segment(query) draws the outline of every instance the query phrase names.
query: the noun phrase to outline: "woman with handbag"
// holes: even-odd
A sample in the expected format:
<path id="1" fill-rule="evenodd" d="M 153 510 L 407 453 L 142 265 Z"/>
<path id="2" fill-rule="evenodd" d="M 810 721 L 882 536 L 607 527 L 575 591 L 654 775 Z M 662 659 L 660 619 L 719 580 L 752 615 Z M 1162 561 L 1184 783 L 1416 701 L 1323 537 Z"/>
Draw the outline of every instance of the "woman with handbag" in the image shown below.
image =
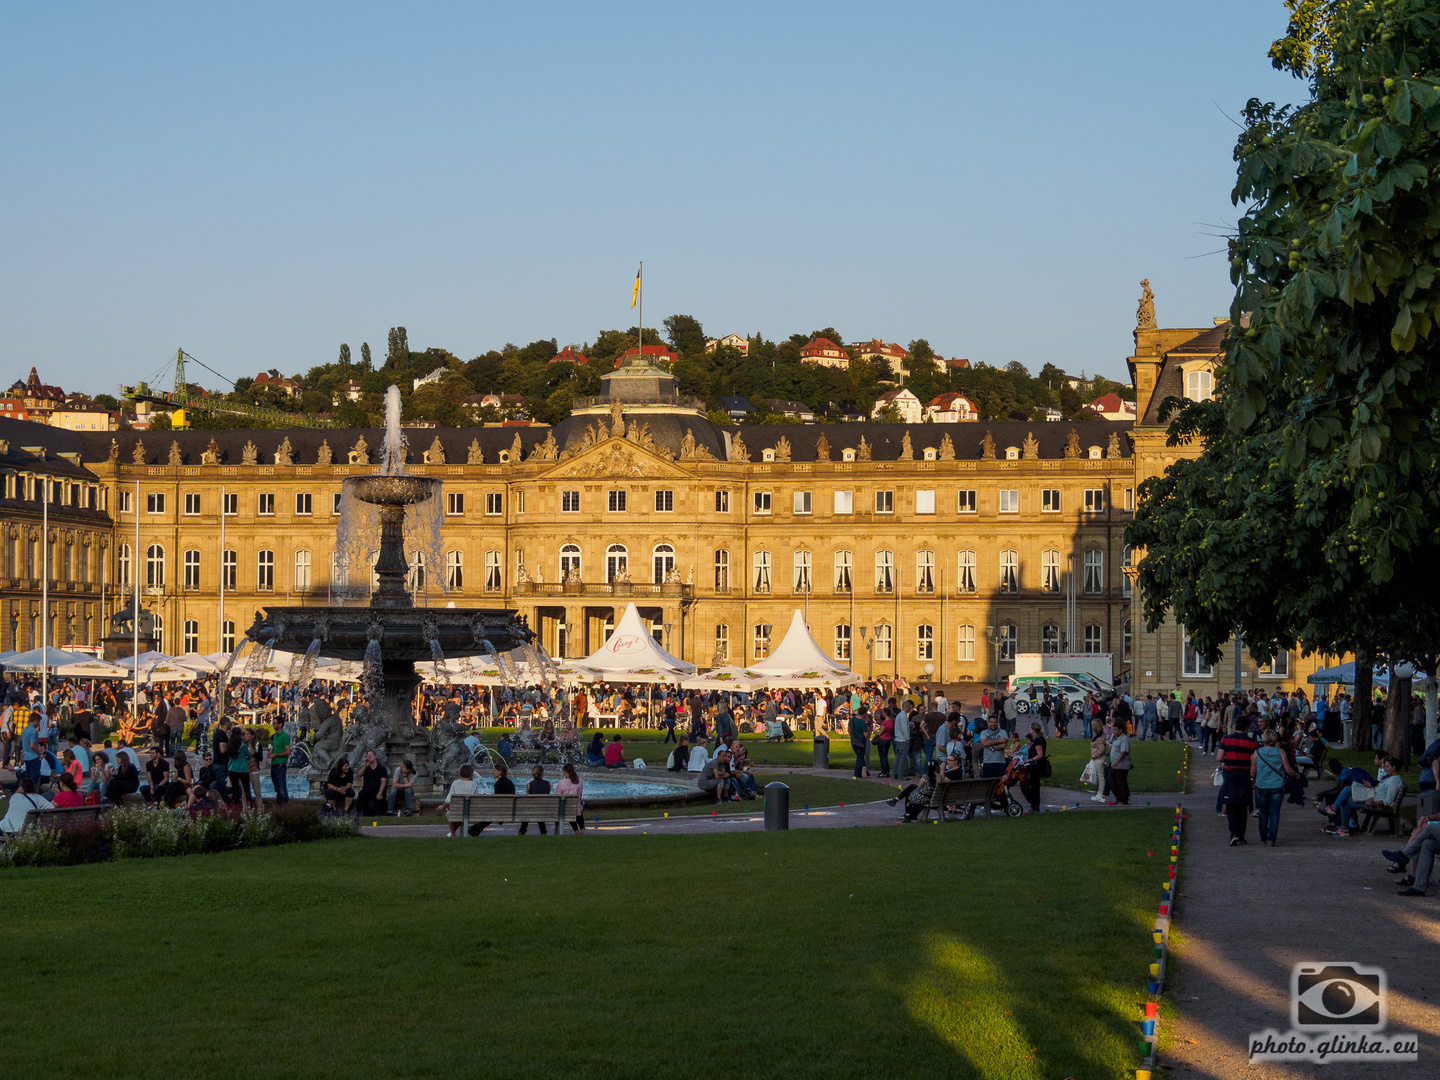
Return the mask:
<path id="1" fill-rule="evenodd" d="M 1274 730 L 1265 730 L 1262 744 L 1251 759 L 1250 776 L 1255 789 L 1260 837 L 1263 844 L 1276 845 L 1280 812 L 1285 793 L 1285 785 L 1288 777 L 1298 777 L 1289 755 L 1280 745 L 1280 738 Z"/>

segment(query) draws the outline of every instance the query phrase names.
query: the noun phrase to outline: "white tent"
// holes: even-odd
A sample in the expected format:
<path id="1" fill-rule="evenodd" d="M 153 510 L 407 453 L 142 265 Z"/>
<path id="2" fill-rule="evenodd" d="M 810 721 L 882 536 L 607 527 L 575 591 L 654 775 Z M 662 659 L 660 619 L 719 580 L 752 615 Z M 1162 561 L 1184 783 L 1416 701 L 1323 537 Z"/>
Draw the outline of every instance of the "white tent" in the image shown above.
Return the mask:
<path id="1" fill-rule="evenodd" d="M 685 689 L 718 689 L 744 692 L 748 692 L 766 685 L 766 676 L 752 670 L 731 666 L 715 668 L 695 675 L 682 681 L 680 685 Z"/>
<path id="2" fill-rule="evenodd" d="M 133 671 L 138 663 L 142 675 L 148 666 L 158 662 L 168 663 L 172 661 L 171 657 L 166 654 L 156 651 L 147 651 L 136 656 L 118 658 L 115 663 L 119 666 Z"/>
<path id="3" fill-rule="evenodd" d="M 53 647 L 45 647 L 14 654 L 3 662 L 7 670 L 26 672 L 38 672 L 44 668 L 50 669 L 94 659 L 90 654 Z"/>
<path id="4" fill-rule="evenodd" d="M 765 677 L 764 685 L 771 688 L 836 687 L 859 681 L 862 676 L 828 657 L 809 633 L 801 610 L 796 609 L 784 638 L 767 658 L 750 666 L 747 670 Z"/>
<path id="5" fill-rule="evenodd" d="M 132 672 L 116 665 L 94 658 L 89 658 L 84 661 L 63 665 L 53 670 L 56 676 L 62 678 L 119 678 L 126 679 L 131 677 Z"/>
<path id="6" fill-rule="evenodd" d="M 141 681 L 148 683 L 158 683 L 182 681 L 192 681 L 201 678 L 201 674 L 193 668 L 182 666 L 166 654 L 150 651 L 135 657 L 120 658 L 116 662 L 117 666 L 126 669 L 127 677 L 137 672 Z"/>
<path id="7" fill-rule="evenodd" d="M 204 674 L 215 674 L 221 669 L 211 658 L 191 651 L 174 658 L 173 662 L 177 665 Z M 220 654 L 225 656 L 228 660 L 228 654 Z"/>
<path id="8" fill-rule="evenodd" d="M 602 646 L 589 656 L 572 664 L 581 677 L 593 681 L 637 683 L 657 683 L 676 682 L 697 672 L 696 666 L 679 659 L 666 652 L 654 638 L 639 615 L 635 604 L 630 602 L 614 631 Z"/>

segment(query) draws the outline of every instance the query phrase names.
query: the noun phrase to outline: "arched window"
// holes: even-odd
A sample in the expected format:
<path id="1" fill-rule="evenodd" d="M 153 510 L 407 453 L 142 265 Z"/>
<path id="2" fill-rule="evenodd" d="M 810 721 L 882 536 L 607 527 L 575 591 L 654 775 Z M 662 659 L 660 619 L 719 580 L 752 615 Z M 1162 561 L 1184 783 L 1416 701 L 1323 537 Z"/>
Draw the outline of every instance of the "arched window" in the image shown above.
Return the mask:
<path id="1" fill-rule="evenodd" d="M 581 549 L 576 543 L 566 543 L 560 548 L 559 557 L 559 575 L 562 582 L 569 576 L 572 570 L 578 575 L 581 570 Z"/>
<path id="2" fill-rule="evenodd" d="M 835 588 L 836 593 L 850 594 L 853 589 L 853 555 L 851 551 L 841 550 L 834 554 Z"/>
<path id="3" fill-rule="evenodd" d="M 257 591 L 273 591 L 274 577 L 274 553 L 270 550 L 260 550 L 257 554 Z"/>
<path id="4" fill-rule="evenodd" d="M 183 653 L 195 653 L 199 651 L 199 623 L 195 620 L 185 620 L 183 628 Z"/>
<path id="5" fill-rule="evenodd" d="M 628 550 L 624 545 L 616 543 L 608 546 L 606 556 L 606 583 L 614 583 L 620 576 L 628 576 Z"/>
<path id="6" fill-rule="evenodd" d="M 761 550 L 754 553 L 753 558 L 753 580 L 754 592 L 768 594 L 771 590 L 771 557 L 768 551 Z"/>
<path id="7" fill-rule="evenodd" d="M 672 545 L 665 543 L 654 546 L 652 554 L 653 558 L 653 582 L 657 584 L 663 583 L 675 567 L 675 551 Z"/>
<path id="8" fill-rule="evenodd" d="M 998 630 L 1000 641 L 1000 661 L 1014 661 L 1017 651 L 1017 629 L 1014 624 L 1006 623 L 999 626 Z"/>
<path id="9" fill-rule="evenodd" d="M 165 651 L 164 644 L 164 626 L 163 619 L 160 613 L 156 610 L 154 617 L 155 651 L 163 653 Z"/>
<path id="10" fill-rule="evenodd" d="M 308 592 L 311 587 L 311 551 L 301 548 L 294 553 L 294 572 L 293 586 L 296 592 Z"/>
<path id="11" fill-rule="evenodd" d="M 1099 593 L 1104 591 L 1104 553 L 1096 548 L 1084 552 L 1084 564 L 1085 570 L 1084 589 L 1086 593 Z"/>
<path id="12" fill-rule="evenodd" d="M 235 647 L 235 624 L 233 620 L 225 620 L 222 625 L 221 642 L 221 650 L 228 653 L 234 651 Z"/>
<path id="13" fill-rule="evenodd" d="M 145 582 L 147 587 L 158 588 L 163 587 L 165 583 L 165 552 L 163 546 L 156 544 L 152 544 L 147 548 L 146 559 L 146 578 Z"/>
<path id="14" fill-rule="evenodd" d="M 935 589 L 935 556 L 932 550 L 919 550 L 916 556 L 916 593 L 933 593 Z"/>
<path id="15" fill-rule="evenodd" d="M 331 556 L 331 588 L 339 590 L 348 587 L 348 570 L 346 558 L 339 549 L 334 549 Z"/>
<path id="16" fill-rule="evenodd" d="M 720 549 L 714 552 L 714 587 L 717 592 L 728 593 L 730 589 L 730 581 L 729 577 L 730 563 L 728 550 Z"/>
<path id="17" fill-rule="evenodd" d="M 237 589 L 237 552 L 233 549 L 227 549 L 222 552 L 222 574 L 223 588 L 228 591 L 233 592 Z"/>
<path id="18" fill-rule="evenodd" d="M 1045 655 L 1056 655 L 1059 651 L 1059 628 L 1054 622 L 1046 622 L 1041 628 L 1041 652 Z"/>
<path id="19" fill-rule="evenodd" d="M 1087 624 L 1084 628 L 1084 651 L 1088 654 L 1097 654 L 1102 652 L 1103 644 L 1101 627 L 1097 624 Z"/>
<path id="20" fill-rule="evenodd" d="M 1132 595 L 1132 585 L 1130 575 L 1123 572 L 1123 570 L 1133 567 L 1133 547 L 1127 544 L 1122 549 L 1122 572 L 1120 584 L 1121 597 L 1129 599 Z"/>
<path id="21" fill-rule="evenodd" d="M 973 593 L 977 592 L 976 579 L 976 553 L 972 550 L 965 550 L 958 553 L 958 565 L 957 590 L 962 593 Z"/>
<path id="22" fill-rule="evenodd" d="M 894 559 L 893 552 L 888 550 L 878 550 L 875 556 L 875 588 L 877 593 L 891 593 L 894 589 Z"/>
<path id="23" fill-rule="evenodd" d="M 958 632 L 957 661 L 975 661 L 975 626 L 967 624 L 959 625 Z"/>
<path id="24" fill-rule="evenodd" d="M 921 661 L 928 661 L 934 659 L 934 627 L 929 624 L 919 624 L 916 629 L 916 660 Z"/>
<path id="25" fill-rule="evenodd" d="M 1060 588 L 1060 554 L 1058 550 L 1052 549 L 1047 549 L 1042 552 L 1042 591 L 1057 592 Z"/>
<path id="26" fill-rule="evenodd" d="M 1019 566 L 1018 551 L 1011 549 L 1005 549 L 1000 552 L 1000 591 L 1004 593 L 1014 593 L 1019 591 Z"/>
<path id="27" fill-rule="evenodd" d="M 848 661 L 851 657 L 851 626 L 847 623 L 840 623 L 835 626 L 834 641 L 834 656 L 836 660 Z"/>
<path id="28" fill-rule="evenodd" d="M 1121 660 L 1127 662 L 1131 660 L 1132 640 L 1132 631 L 1131 620 L 1128 619 L 1123 622 L 1122 637 L 1122 651 Z"/>
<path id="29" fill-rule="evenodd" d="M 809 593 L 811 589 L 811 552 L 802 550 L 794 553 L 794 581 L 793 592 L 798 593 Z"/>
<path id="30" fill-rule="evenodd" d="M 446 552 L 446 588 L 456 590 L 462 589 L 464 583 L 463 550 L 452 549 Z"/>
<path id="31" fill-rule="evenodd" d="M 200 552 L 195 549 L 188 549 L 183 554 L 183 589 L 192 591 L 200 589 Z"/>
<path id="32" fill-rule="evenodd" d="M 426 588 L 426 569 L 424 551 L 418 549 L 412 553 L 410 561 L 410 588 L 412 592 L 417 592 Z"/>
<path id="33" fill-rule="evenodd" d="M 1186 386 L 1185 395 L 1188 399 L 1199 402 L 1209 401 L 1213 391 L 1213 378 L 1210 371 L 1201 369 L 1189 372 L 1186 377 Z"/>
<path id="34" fill-rule="evenodd" d="M 117 548 L 116 581 L 118 585 L 127 586 L 132 583 L 131 572 L 131 558 L 132 552 L 129 544 L 120 544 Z M 19 576 L 17 571 L 14 576 Z"/>

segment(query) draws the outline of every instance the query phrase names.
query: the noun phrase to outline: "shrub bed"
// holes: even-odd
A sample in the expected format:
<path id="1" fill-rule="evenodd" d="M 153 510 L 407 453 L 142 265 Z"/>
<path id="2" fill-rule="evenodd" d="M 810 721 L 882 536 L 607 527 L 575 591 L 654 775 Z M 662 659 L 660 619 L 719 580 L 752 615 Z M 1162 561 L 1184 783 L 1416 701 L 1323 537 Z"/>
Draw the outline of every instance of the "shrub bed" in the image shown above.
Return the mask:
<path id="1" fill-rule="evenodd" d="M 347 817 L 323 817 L 317 807 L 302 803 L 292 803 L 270 810 L 222 811 L 193 817 L 182 812 L 118 807 L 96 820 L 63 828 L 29 829 L 8 839 L 0 849 L 0 867 L 63 866 L 135 858 L 151 858 L 206 853 L 359 835 L 355 822 Z"/>

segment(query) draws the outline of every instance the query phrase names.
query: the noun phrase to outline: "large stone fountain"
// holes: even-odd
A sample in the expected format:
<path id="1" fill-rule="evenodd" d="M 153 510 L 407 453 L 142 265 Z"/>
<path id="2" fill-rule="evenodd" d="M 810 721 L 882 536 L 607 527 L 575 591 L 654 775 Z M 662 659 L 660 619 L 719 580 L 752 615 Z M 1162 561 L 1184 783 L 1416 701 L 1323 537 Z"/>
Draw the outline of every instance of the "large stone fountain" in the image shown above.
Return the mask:
<path id="1" fill-rule="evenodd" d="M 417 767 L 416 787 L 422 792 L 446 780 L 432 769 L 432 736 L 413 724 L 412 701 L 421 679 L 414 666 L 417 661 L 507 653 L 532 641 L 532 633 L 510 609 L 416 608 L 406 583 L 410 568 L 405 556 L 406 509 L 438 498 L 442 481 L 432 477 L 407 475 L 404 470 L 405 449 L 399 426 L 399 390 L 392 386 L 387 397 L 387 432 L 380 474 L 345 478 L 345 497 L 378 509 L 378 556 L 373 566 L 376 583 L 366 607 L 320 606 L 274 607 L 259 612 L 245 635 L 265 650 L 282 649 L 306 655 L 305 670 L 312 670 L 314 656 L 364 662 L 364 686 L 370 698 L 370 718 L 346 735 L 346 748 L 352 753 L 374 748 L 395 767 L 403 756 L 413 759 Z M 312 780 L 334 755 L 321 752 L 319 736 Z"/>

